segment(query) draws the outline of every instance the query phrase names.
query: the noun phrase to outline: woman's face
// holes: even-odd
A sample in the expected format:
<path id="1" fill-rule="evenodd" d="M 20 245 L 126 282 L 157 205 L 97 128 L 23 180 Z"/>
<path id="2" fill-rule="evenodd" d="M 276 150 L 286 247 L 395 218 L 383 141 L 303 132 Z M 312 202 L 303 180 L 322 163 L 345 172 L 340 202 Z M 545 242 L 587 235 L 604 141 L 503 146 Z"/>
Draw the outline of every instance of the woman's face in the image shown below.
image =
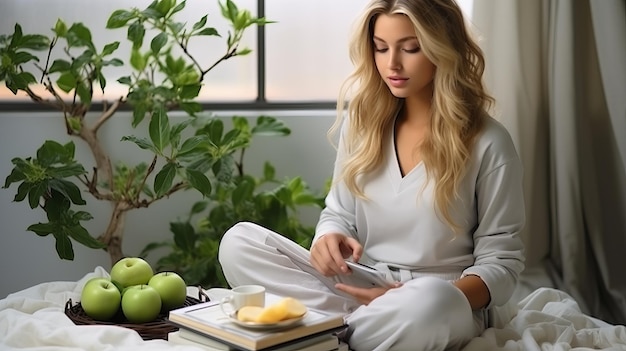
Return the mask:
<path id="1" fill-rule="evenodd" d="M 432 83 L 435 70 L 435 66 L 424 54 L 420 47 L 413 24 L 405 15 L 400 14 L 386 15 L 382 14 L 377 17 L 374 24 L 373 40 L 375 63 L 381 77 L 385 82 L 393 95 L 399 98 L 416 98 L 423 97 L 429 99 L 432 95 Z"/>

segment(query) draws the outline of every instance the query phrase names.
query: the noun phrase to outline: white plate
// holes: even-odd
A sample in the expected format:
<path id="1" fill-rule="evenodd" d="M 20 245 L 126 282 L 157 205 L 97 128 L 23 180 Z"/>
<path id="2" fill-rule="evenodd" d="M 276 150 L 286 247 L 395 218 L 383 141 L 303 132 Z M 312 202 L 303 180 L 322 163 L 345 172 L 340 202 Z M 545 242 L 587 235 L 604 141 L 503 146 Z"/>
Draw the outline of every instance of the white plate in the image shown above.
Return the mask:
<path id="1" fill-rule="evenodd" d="M 252 329 L 268 330 L 279 329 L 284 329 L 290 327 L 295 326 L 301 322 L 306 315 L 306 313 L 299 317 L 289 319 L 285 320 L 275 323 L 260 323 L 245 321 L 247 322 L 241 321 L 236 318 L 236 314 L 229 315 L 229 320 L 233 323 L 239 326 Z"/>

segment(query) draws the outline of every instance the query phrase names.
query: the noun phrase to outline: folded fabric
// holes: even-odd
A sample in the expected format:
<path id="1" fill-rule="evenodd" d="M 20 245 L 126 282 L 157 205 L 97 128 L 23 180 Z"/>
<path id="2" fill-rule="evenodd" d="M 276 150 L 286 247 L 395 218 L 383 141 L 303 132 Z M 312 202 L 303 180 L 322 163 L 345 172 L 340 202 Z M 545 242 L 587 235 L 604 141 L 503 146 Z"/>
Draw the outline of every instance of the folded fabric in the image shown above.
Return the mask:
<path id="1" fill-rule="evenodd" d="M 480 337 L 474 338 L 462 351 L 531 351 L 535 350 L 548 351 L 561 351 L 574 350 L 578 351 L 597 350 L 626 350 L 626 327 L 619 325 L 612 325 L 600 320 L 584 314 L 580 309 L 578 304 L 571 296 L 560 290 L 549 288 L 540 288 L 532 292 L 518 303 L 511 318 L 499 328 L 489 328 Z"/>

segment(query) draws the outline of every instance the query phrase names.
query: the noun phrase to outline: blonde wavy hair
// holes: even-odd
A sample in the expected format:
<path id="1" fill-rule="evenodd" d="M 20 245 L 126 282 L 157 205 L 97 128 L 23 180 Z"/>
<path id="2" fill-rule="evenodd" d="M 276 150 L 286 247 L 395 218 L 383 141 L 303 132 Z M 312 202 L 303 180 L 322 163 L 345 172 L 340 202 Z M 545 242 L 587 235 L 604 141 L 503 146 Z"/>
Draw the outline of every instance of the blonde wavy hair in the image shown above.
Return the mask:
<path id="1" fill-rule="evenodd" d="M 344 108 L 347 104 L 347 116 L 348 130 L 343 139 L 347 154 L 340 179 L 344 181 L 349 190 L 359 197 L 366 198 L 358 179 L 379 167 L 383 159 L 383 148 L 381 142 L 392 130 L 396 116 L 403 105 L 403 99 L 393 96 L 378 72 L 374 60 L 373 32 L 376 18 L 382 14 L 402 14 L 407 16 L 413 24 L 422 50 L 428 59 L 436 66 L 432 101 L 430 130 L 427 137 L 420 145 L 422 159 L 426 167 L 429 180 L 435 179 L 435 201 L 438 212 L 454 231 L 458 228 L 451 215 L 451 204 L 455 198 L 470 155 L 474 138 L 481 131 L 486 112 L 494 103 L 493 98 L 485 91 L 482 80 L 484 69 L 483 53 L 468 31 L 461 10 L 453 0 L 372 0 L 358 21 L 350 45 L 350 57 L 355 68 L 341 88 L 337 106 L 337 119 L 329 131 L 329 137 L 333 138 L 340 129 L 346 118 Z"/>

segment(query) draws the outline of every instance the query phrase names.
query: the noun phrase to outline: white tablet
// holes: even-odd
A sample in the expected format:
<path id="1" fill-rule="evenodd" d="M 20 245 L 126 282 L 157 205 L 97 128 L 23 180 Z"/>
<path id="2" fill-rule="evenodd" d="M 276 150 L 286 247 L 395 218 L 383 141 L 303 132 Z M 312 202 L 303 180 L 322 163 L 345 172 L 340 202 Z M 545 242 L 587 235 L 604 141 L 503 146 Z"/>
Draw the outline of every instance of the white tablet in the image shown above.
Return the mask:
<path id="1" fill-rule="evenodd" d="M 352 272 L 351 274 L 339 275 L 338 277 L 341 282 L 353 286 L 365 288 L 382 287 L 392 287 L 394 283 L 390 281 L 386 278 L 384 273 L 379 271 L 372 267 L 363 264 L 350 261 L 345 261 Z"/>

